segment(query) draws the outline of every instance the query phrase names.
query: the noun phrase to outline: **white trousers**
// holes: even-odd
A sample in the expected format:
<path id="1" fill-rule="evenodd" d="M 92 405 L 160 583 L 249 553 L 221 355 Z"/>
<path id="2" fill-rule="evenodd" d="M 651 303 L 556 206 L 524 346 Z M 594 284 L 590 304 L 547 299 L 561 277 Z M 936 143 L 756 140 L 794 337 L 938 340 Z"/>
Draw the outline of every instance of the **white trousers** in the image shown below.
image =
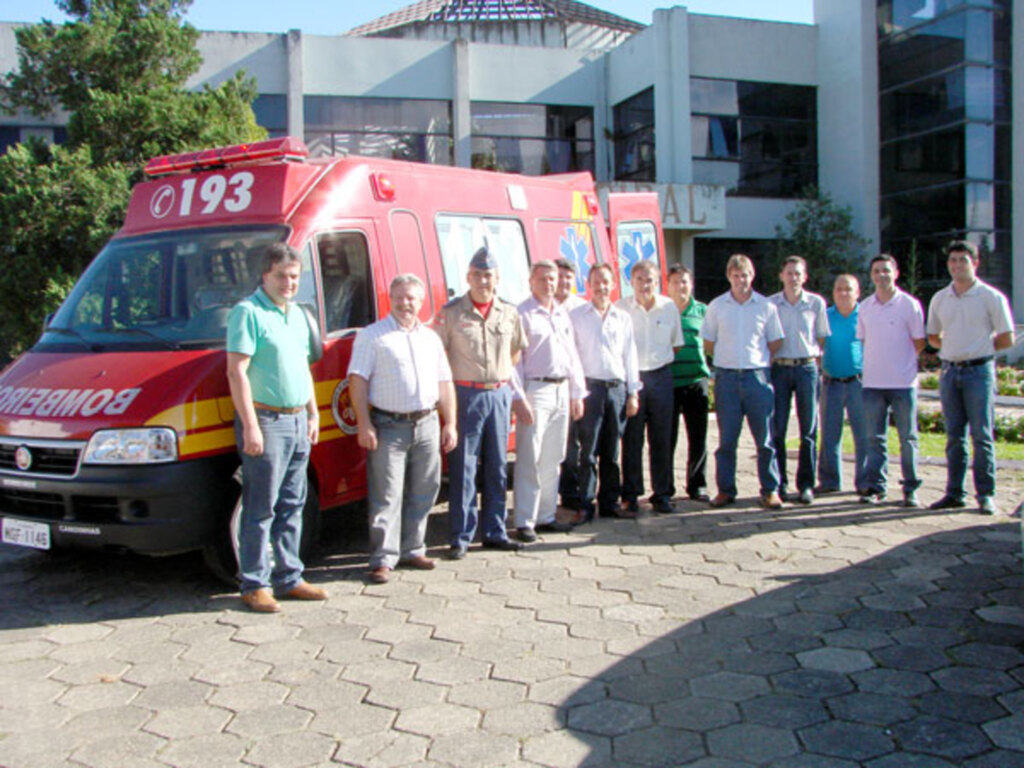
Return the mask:
<path id="1" fill-rule="evenodd" d="M 526 384 L 526 397 L 532 408 L 534 420 L 533 425 L 516 425 L 516 461 L 514 475 L 514 521 L 516 527 L 533 529 L 536 525 L 554 522 L 556 513 L 560 464 L 565 455 L 569 422 L 569 399 L 567 382 L 557 384 L 529 380 Z"/>

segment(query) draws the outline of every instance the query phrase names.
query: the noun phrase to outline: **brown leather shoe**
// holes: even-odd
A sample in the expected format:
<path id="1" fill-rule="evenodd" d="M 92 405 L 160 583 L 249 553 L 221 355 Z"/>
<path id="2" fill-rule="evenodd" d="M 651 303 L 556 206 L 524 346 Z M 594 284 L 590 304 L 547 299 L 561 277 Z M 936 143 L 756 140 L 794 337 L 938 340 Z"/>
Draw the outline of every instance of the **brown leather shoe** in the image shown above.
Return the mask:
<path id="1" fill-rule="evenodd" d="M 780 509 L 784 506 L 782 500 L 778 493 L 774 491 L 762 496 L 761 503 L 764 508 L 769 509 Z"/>
<path id="2" fill-rule="evenodd" d="M 713 499 L 711 499 L 709 503 L 712 508 L 720 508 L 732 504 L 735 500 L 735 498 L 723 492 L 719 492 Z"/>
<path id="3" fill-rule="evenodd" d="M 328 596 L 326 591 L 323 588 L 312 585 L 305 581 L 300 581 L 297 585 L 283 595 L 285 598 L 300 600 L 326 600 Z"/>
<path id="4" fill-rule="evenodd" d="M 388 582 L 390 578 L 390 568 L 386 566 L 379 566 L 371 570 L 369 574 L 369 579 L 372 584 L 384 584 Z"/>
<path id="5" fill-rule="evenodd" d="M 280 606 L 271 594 L 270 589 L 262 588 L 241 595 L 242 602 L 251 610 L 255 612 L 266 613 L 276 613 L 281 611 Z"/>
<path id="6" fill-rule="evenodd" d="M 400 565 L 419 570 L 433 570 L 436 566 L 435 561 L 422 555 L 418 555 L 400 561 Z"/>

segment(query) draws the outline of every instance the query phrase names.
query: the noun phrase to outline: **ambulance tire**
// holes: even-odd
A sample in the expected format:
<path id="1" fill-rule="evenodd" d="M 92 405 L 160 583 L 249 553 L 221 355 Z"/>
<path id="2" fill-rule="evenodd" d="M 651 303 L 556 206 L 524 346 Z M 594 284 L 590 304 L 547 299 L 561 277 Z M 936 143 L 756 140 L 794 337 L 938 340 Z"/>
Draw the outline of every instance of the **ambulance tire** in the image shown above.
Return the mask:
<path id="1" fill-rule="evenodd" d="M 240 489 L 234 493 L 235 502 L 230 512 L 219 525 L 216 540 L 202 549 L 204 562 L 209 571 L 220 580 L 236 588 L 239 586 L 238 533 L 242 510 L 242 501 Z M 310 480 L 303 512 L 302 532 L 300 543 L 300 557 L 307 567 L 317 556 L 320 548 L 321 530 L 321 517 L 316 488 Z M 234 481 L 238 482 L 240 476 L 237 472 Z"/>

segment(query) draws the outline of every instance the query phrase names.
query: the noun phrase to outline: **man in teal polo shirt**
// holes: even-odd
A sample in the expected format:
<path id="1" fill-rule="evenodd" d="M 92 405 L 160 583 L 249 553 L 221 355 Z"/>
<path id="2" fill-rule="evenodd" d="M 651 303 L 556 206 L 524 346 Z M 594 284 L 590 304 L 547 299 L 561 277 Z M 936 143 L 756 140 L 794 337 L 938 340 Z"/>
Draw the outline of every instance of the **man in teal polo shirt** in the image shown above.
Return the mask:
<path id="1" fill-rule="evenodd" d="M 683 346 L 677 349 L 672 367 L 674 395 L 674 412 L 671 424 L 671 439 L 672 455 L 675 456 L 678 439 L 680 415 L 684 418 L 687 433 L 688 451 L 686 493 L 690 499 L 705 502 L 710 500 L 706 487 L 706 438 L 709 406 L 708 383 L 710 373 L 705 356 L 700 332 L 707 306 L 693 298 L 693 274 L 686 266 L 674 265 L 668 271 L 668 294 L 679 310 L 684 340 Z"/>
<path id="2" fill-rule="evenodd" d="M 301 309 L 291 304 L 298 289 L 302 266 L 299 252 L 279 242 L 266 248 L 261 287 L 231 310 L 227 328 L 227 375 L 236 415 L 235 430 L 242 462 L 242 513 L 240 522 L 238 554 L 242 601 L 252 610 L 269 614 L 281 610 L 273 594 L 294 599 L 324 600 L 327 592 L 302 580 L 303 566 L 299 554 L 303 510 L 307 491 L 306 472 L 311 446 L 318 440 L 319 416 L 309 366 L 309 327 Z M 273 566 L 268 555 L 268 544 L 273 545 Z"/>

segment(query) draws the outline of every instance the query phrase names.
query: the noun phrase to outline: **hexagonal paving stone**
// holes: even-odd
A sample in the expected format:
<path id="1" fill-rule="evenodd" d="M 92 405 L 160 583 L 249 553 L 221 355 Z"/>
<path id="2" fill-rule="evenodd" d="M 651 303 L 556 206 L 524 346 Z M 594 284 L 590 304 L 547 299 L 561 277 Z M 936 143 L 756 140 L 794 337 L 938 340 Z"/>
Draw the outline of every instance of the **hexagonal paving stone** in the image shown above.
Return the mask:
<path id="1" fill-rule="evenodd" d="M 734 702 L 739 702 L 767 692 L 769 688 L 767 681 L 762 677 L 726 672 L 721 672 L 696 678 L 689 682 L 694 695 L 721 699 Z"/>
<path id="2" fill-rule="evenodd" d="M 743 760 L 759 765 L 764 765 L 774 760 L 799 753 L 799 746 L 793 732 L 789 730 L 748 723 L 740 723 L 707 733 L 708 750 L 713 755 Z"/>
<path id="3" fill-rule="evenodd" d="M 210 703 L 233 711 L 238 712 L 270 706 L 280 705 L 290 693 L 289 688 L 281 684 L 269 682 L 253 682 L 220 687 L 213 694 L 210 699 Z"/>
<path id="4" fill-rule="evenodd" d="M 515 739 L 502 735 L 479 732 L 473 732 L 439 737 L 433 740 L 428 753 L 430 759 L 457 765 L 480 767 L 505 765 L 513 762 L 518 755 L 518 745 Z"/>
<path id="5" fill-rule="evenodd" d="M 513 682 L 497 680 L 485 680 L 452 687 L 447 696 L 449 702 L 485 710 L 500 706 L 505 706 L 518 703 L 524 699 L 527 689 L 525 685 Z"/>
<path id="6" fill-rule="evenodd" d="M 336 708 L 318 710 L 308 729 L 342 740 L 357 738 L 373 734 L 382 734 L 389 731 L 396 716 L 395 710 L 364 703 L 351 703 Z"/>
<path id="7" fill-rule="evenodd" d="M 909 696 L 920 695 L 929 691 L 934 690 L 935 686 L 928 676 L 920 673 L 887 669 L 874 669 L 850 675 L 861 691 L 899 696 Z"/>
<path id="8" fill-rule="evenodd" d="M 969 643 L 950 649 L 950 654 L 962 664 L 970 666 L 1002 670 L 1008 670 L 1024 663 L 1024 655 L 1016 648 L 1004 645 L 995 645 L 988 643 Z"/>
<path id="9" fill-rule="evenodd" d="M 606 736 L 618 736 L 651 725 L 652 719 L 649 708 L 620 701 L 608 700 L 575 707 L 569 710 L 568 725 L 570 729 Z"/>
<path id="10" fill-rule="evenodd" d="M 336 744 L 334 740 L 320 734 L 308 732 L 296 732 L 276 735 L 257 741 L 246 753 L 246 763 L 276 768 L 298 768 L 328 761 L 335 750 Z"/>
<path id="11" fill-rule="evenodd" d="M 523 702 L 513 705 L 491 709 L 484 716 L 482 726 L 484 730 L 506 734 L 521 739 L 528 735 L 537 734 L 562 728 L 566 726 L 567 714 L 566 709 L 560 706 L 540 704 L 533 702 Z"/>
<path id="12" fill-rule="evenodd" d="M 240 712 L 233 717 L 225 730 L 251 739 L 304 730 L 313 718 L 313 713 L 293 706 L 278 705 Z"/>
<path id="13" fill-rule="evenodd" d="M 679 681 L 670 677 L 646 674 L 616 678 L 608 683 L 609 698 L 641 704 L 653 704 L 672 700 L 686 695 L 685 686 L 681 686 Z"/>
<path id="14" fill-rule="evenodd" d="M 999 747 L 1024 752 L 1024 715 L 1016 714 L 1009 717 L 1000 719 L 984 724 L 982 728 L 992 741 Z"/>
<path id="15" fill-rule="evenodd" d="M 918 698 L 916 702 L 917 707 L 923 713 L 961 722 L 979 724 L 1005 716 L 1005 709 L 991 697 L 947 691 L 934 691 Z"/>
<path id="16" fill-rule="evenodd" d="M 795 656 L 802 667 L 841 673 L 849 673 L 871 669 L 876 665 L 869 655 L 863 651 L 831 647 L 827 647 L 799 653 Z"/>
<path id="17" fill-rule="evenodd" d="M 108 683 L 97 683 L 75 686 L 68 689 L 57 700 L 61 705 L 77 710 L 88 710 L 127 705 L 143 692 L 139 687 L 118 681 Z M 56 695 L 63 687 L 49 681 L 40 681 L 50 683 L 53 687 Z M 24 697 L 24 689 L 28 686 L 23 686 L 19 692 L 19 698 Z"/>
<path id="18" fill-rule="evenodd" d="M 991 746 L 988 740 L 976 726 L 928 715 L 893 726 L 893 733 L 900 742 L 903 749 L 909 752 L 920 752 L 958 761 L 987 751 Z"/>
<path id="19" fill-rule="evenodd" d="M 893 645 L 875 651 L 873 655 L 880 666 L 903 671 L 920 672 L 930 672 L 935 671 L 951 664 L 951 660 L 944 650 L 930 647 L 903 645 Z"/>
<path id="20" fill-rule="evenodd" d="M 1012 678 L 1000 671 L 971 667 L 957 667 L 940 670 L 930 675 L 942 690 L 968 693 L 984 696 L 995 696 L 1018 687 Z"/>
<path id="21" fill-rule="evenodd" d="M 616 737 L 613 741 L 613 755 L 616 762 L 633 765 L 637 764 L 655 766 L 679 765 L 688 764 L 706 754 L 701 738 L 696 734 L 683 730 L 654 726 Z"/>
<path id="22" fill-rule="evenodd" d="M 216 733 L 220 732 L 232 717 L 232 713 L 228 710 L 206 705 L 171 708 L 158 711 L 145 726 L 146 731 L 171 739 Z"/>
<path id="23" fill-rule="evenodd" d="M 394 727 L 398 729 L 432 737 L 472 730 L 476 728 L 481 718 L 481 714 L 477 709 L 450 704 L 434 704 L 427 707 L 419 707 L 400 711 Z"/>
<path id="24" fill-rule="evenodd" d="M 537 764 L 554 768 L 586 768 L 590 766 L 612 766 L 611 739 L 587 733 L 577 733 L 563 730 L 527 738 L 522 746 L 523 758 Z"/>
<path id="25" fill-rule="evenodd" d="M 388 682 L 371 687 L 365 697 L 365 701 L 381 706 L 398 709 L 433 705 L 441 701 L 448 689 L 441 686 L 415 681 Z"/>
<path id="26" fill-rule="evenodd" d="M 160 751 L 160 760 L 176 767 L 187 768 L 207 768 L 214 765 L 236 765 L 245 753 L 246 747 L 244 740 L 232 734 L 220 733 L 177 740 L 170 743 Z"/>
<path id="27" fill-rule="evenodd" d="M 735 704 L 718 699 L 691 696 L 656 705 L 654 709 L 655 720 L 660 724 L 700 732 L 707 731 L 740 721 L 740 715 Z"/>
<path id="28" fill-rule="evenodd" d="M 835 718 L 870 725 L 881 725 L 886 726 L 912 718 L 917 712 L 907 699 L 897 696 L 884 695 L 869 693 L 856 692 L 829 699 L 828 705 Z"/>
<path id="29" fill-rule="evenodd" d="M 800 737 L 808 751 L 855 761 L 864 761 L 892 752 L 895 746 L 893 741 L 882 728 L 840 721 L 834 721 L 812 726 L 799 732 Z"/>
<path id="30" fill-rule="evenodd" d="M 775 694 L 770 694 L 740 703 L 740 709 L 746 721 L 777 728 L 788 728 L 794 730 L 828 720 L 830 715 L 819 702 L 800 697 Z"/>

